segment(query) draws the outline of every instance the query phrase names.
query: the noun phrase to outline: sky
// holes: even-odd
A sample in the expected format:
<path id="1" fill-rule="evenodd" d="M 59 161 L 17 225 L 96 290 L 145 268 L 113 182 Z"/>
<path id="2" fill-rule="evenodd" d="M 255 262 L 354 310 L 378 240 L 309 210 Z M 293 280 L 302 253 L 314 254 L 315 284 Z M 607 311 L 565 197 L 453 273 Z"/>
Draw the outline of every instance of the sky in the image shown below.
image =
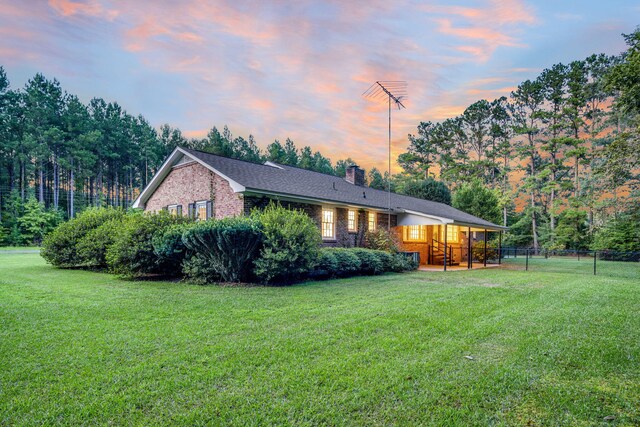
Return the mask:
<path id="1" fill-rule="evenodd" d="M 627 0 L 478 0 L 456 1 L 366 0 L 295 1 L 113 0 L 0 0 L 0 60 L 14 88 L 21 87 L 38 72 L 60 81 L 63 88 L 87 103 L 93 96 L 120 103 L 130 114 L 143 114 L 156 128 L 165 123 L 180 128 L 187 137 L 203 137 L 211 127 L 228 125 L 235 137 L 253 134 L 262 149 L 275 139 L 292 138 L 299 147 L 308 145 L 334 160 L 350 157 L 364 167 L 387 168 L 387 106 L 364 99 L 361 94 L 376 80 L 405 80 L 408 85 L 406 109 L 392 111 L 393 159 L 408 146 L 407 134 L 414 133 L 419 121 L 438 121 L 455 116 L 476 100 L 507 96 L 521 81 L 534 78 L 544 69 L 556 63 L 582 59 L 593 53 L 619 54 L 626 48 L 620 33 L 631 33 L 640 23 L 640 3 Z"/>

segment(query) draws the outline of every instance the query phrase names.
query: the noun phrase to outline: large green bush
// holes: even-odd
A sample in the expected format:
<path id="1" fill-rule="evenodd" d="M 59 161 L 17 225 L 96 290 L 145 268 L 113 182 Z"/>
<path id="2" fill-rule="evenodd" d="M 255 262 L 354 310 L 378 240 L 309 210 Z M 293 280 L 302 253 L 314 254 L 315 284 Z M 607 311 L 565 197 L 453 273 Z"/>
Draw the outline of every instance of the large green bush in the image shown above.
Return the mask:
<path id="1" fill-rule="evenodd" d="M 155 254 L 153 243 L 154 236 L 162 234 L 169 226 L 188 221 L 185 217 L 174 217 L 163 211 L 156 214 L 146 214 L 138 213 L 130 214 L 119 231 L 113 244 L 108 248 L 106 256 L 107 263 L 111 271 L 129 277 L 141 276 L 148 274 L 167 274 L 168 266 Z"/>
<path id="2" fill-rule="evenodd" d="M 331 252 L 334 256 L 336 260 L 336 270 L 329 275 L 333 277 L 344 277 L 358 274 L 362 264 L 358 256 L 351 249 L 345 248 L 324 248 L 321 250 Z"/>
<path id="3" fill-rule="evenodd" d="M 114 244 L 119 231 L 127 217 L 124 215 L 105 222 L 96 228 L 89 231 L 84 237 L 80 239 L 76 247 L 76 254 L 78 262 L 83 266 L 92 268 L 101 269 L 107 268 L 106 254 L 110 246 Z"/>
<path id="4" fill-rule="evenodd" d="M 76 267 L 85 265 L 87 260 L 78 255 L 77 248 L 81 240 L 89 233 L 108 221 L 120 219 L 126 214 L 122 209 L 112 208 L 88 208 L 81 213 L 75 218 L 61 224 L 53 231 L 46 236 L 43 242 L 42 247 L 41 254 L 46 261 L 57 267 Z"/>
<path id="5" fill-rule="evenodd" d="M 359 270 L 360 274 L 369 275 L 383 274 L 384 270 L 384 262 L 380 254 L 385 253 L 384 251 L 377 250 L 373 250 L 361 248 L 354 248 L 350 250 L 357 256 L 360 261 L 360 268 Z"/>
<path id="6" fill-rule="evenodd" d="M 266 283 L 289 283 L 305 276 L 314 266 L 318 257 L 318 252 L 321 239 L 318 228 L 308 215 L 301 211 L 295 210 L 290 210 L 278 205 L 271 204 L 261 211 L 253 211 L 252 217 L 261 223 L 264 240 L 259 256 L 255 261 L 255 274 L 260 281 Z"/>
<path id="7" fill-rule="evenodd" d="M 184 223 L 174 224 L 154 234 L 152 241 L 153 250 L 157 258 L 158 265 L 162 267 L 162 273 L 173 276 L 178 276 L 182 271 L 184 262 L 191 258 L 193 252 L 187 248 L 183 240 L 182 236 L 190 227 L 194 227 L 196 223 L 191 221 Z"/>
<path id="8" fill-rule="evenodd" d="M 240 282 L 251 279 L 252 262 L 256 257 L 262 245 L 263 237 L 261 225 L 254 217 L 236 217 L 217 220 L 210 220 L 197 223 L 193 226 L 186 229 L 182 237 L 185 246 L 196 254 L 197 258 L 192 262 L 188 263 L 185 271 L 189 277 L 198 281 L 205 281 L 214 274 L 226 282 Z"/>

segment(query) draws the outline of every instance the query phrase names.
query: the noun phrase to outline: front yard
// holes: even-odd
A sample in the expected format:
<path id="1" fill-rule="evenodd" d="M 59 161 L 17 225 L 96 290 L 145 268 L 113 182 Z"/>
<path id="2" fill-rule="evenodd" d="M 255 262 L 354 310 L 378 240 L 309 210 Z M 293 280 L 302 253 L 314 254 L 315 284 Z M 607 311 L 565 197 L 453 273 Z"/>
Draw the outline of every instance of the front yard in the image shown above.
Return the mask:
<path id="1" fill-rule="evenodd" d="M 640 285 L 631 273 L 628 278 L 582 274 L 493 270 L 400 274 L 308 283 L 291 287 L 220 288 L 173 283 L 121 281 L 111 275 L 75 270 L 57 270 L 45 264 L 38 254 L 0 253 L 0 425 L 102 424 L 341 425 L 640 425 Z M 635 264 L 621 264 L 619 269 L 638 268 Z"/>

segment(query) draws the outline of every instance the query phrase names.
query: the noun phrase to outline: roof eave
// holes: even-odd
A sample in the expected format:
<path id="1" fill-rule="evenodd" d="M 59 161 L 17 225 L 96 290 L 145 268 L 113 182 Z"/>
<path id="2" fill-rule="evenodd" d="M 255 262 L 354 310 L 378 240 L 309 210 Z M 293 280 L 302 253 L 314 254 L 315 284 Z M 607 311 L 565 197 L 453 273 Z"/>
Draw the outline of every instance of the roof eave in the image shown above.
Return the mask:
<path id="1" fill-rule="evenodd" d="M 162 165 L 149 183 L 135 200 L 132 206 L 134 208 L 144 208 L 146 203 L 169 173 L 177 160 L 182 155 L 187 156 L 211 171 L 215 173 L 227 181 L 234 192 L 237 193 L 245 191 L 245 187 L 241 184 L 230 178 L 196 156 L 188 152 L 180 147 L 176 147 Z"/>

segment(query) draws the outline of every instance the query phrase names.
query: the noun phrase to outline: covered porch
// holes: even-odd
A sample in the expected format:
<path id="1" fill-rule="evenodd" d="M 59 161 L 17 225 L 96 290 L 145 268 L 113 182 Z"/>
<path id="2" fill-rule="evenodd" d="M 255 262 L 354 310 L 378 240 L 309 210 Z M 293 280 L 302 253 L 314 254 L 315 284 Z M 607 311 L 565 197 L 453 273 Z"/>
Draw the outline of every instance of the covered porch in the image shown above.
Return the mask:
<path id="1" fill-rule="evenodd" d="M 420 270 L 429 271 L 441 271 L 491 267 L 500 265 L 501 259 L 500 249 L 503 228 L 481 224 L 464 223 L 451 219 L 433 216 L 415 212 L 406 212 L 398 216 L 397 236 L 403 251 L 415 253 L 420 258 Z M 497 233 L 497 245 L 493 245 L 489 242 L 493 236 L 489 233 Z"/>

